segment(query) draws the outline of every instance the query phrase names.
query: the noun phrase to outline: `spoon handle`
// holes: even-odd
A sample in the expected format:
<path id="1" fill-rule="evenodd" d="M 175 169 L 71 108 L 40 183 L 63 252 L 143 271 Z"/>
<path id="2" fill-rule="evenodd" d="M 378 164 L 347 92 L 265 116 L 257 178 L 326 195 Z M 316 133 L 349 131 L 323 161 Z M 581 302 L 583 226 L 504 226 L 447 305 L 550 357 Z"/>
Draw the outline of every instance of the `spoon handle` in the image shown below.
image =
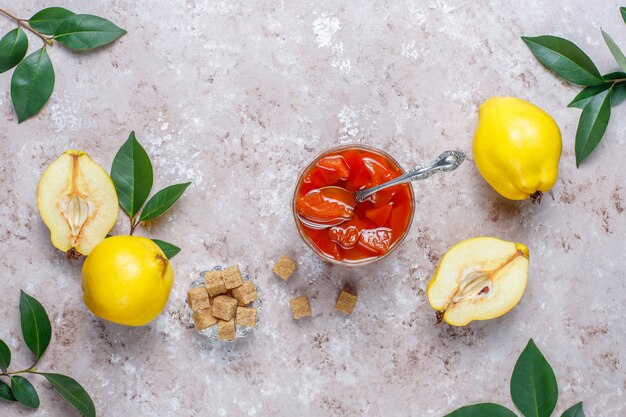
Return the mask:
<path id="1" fill-rule="evenodd" d="M 461 165 L 465 158 L 465 154 L 460 151 L 449 150 L 444 152 L 435 160 L 427 164 L 419 165 L 406 173 L 387 182 L 367 189 L 361 190 L 356 192 L 356 203 L 361 202 L 373 194 L 383 189 L 400 184 L 415 180 L 422 180 L 427 178 L 437 172 L 449 172 L 454 170 Z"/>

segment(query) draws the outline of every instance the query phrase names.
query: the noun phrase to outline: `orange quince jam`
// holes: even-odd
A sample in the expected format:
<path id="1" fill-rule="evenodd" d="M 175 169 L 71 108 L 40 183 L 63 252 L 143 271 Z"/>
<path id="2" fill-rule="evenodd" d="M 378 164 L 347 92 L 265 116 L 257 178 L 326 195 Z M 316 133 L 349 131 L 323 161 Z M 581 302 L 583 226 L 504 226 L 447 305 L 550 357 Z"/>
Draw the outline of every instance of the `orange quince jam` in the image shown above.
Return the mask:
<path id="1" fill-rule="evenodd" d="M 319 223 L 327 223 L 333 220 L 341 221 L 350 219 L 354 216 L 354 212 L 353 208 L 344 202 L 331 198 L 324 194 L 318 189 L 313 189 L 308 194 L 297 197 L 296 204 L 296 211 L 306 219 Z"/>
<path id="2" fill-rule="evenodd" d="M 306 171 L 298 187 L 295 201 L 296 213 L 307 219 L 327 220 L 341 218 L 348 220 L 336 226 L 320 229 L 314 229 L 306 226 L 297 217 L 302 235 L 322 254 L 340 262 L 357 263 L 377 258 L 386 254 L 407 232 L 413 209 L 412 191 L 409 184 L 398 185 L 381 191 L 355 206 L 353 211 L 344 205 L 325 198 L 317 191 L 323 187 L 332 186 L 342 187 L 352 192 L 378 185 L 403 174 L 402 169 L 384 155 L 365 148 L 349 148 L 326 154 Z"/>

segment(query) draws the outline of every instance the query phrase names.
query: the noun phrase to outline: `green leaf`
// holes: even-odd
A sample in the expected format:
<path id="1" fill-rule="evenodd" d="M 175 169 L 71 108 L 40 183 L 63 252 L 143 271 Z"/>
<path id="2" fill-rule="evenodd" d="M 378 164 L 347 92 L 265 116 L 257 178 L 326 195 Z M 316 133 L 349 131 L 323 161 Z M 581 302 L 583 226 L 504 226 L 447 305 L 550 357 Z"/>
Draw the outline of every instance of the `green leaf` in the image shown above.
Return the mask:
<path id="1" fill-rule="evenodd" d="M 626 71 L 626 56 L 622 52 L 619 47 L 610 36 L 609 34 L 602 30 L 602 34 L 605 41 L 609 49 L 616 61 L 623 70 Z"/>
<path id="2" fill-rule="evenodd" d="M 64 375 L 52 373 L 37 373 L 43 376 L 51 383 L 53 387 L 67 402 L 84 416 L 89 417 L 96 417 L 96 412 L 95 407 L 91 398 L 85 390 L 77 381 L 70 377 Z"/>
<path id="3" fill-rule="evenodd" d="M 11 353 L 10 349 L 6 343 L 1 339 L 0 340 L 0 368 L 3 372 L 7 372 L 7 370 L 9 367 L 11 360 Z"/>
<path id="4" fill-rule="evenodd" d="M 604 80 L 609 81 L 626 78 L 626 74 L 625 72 L 617 71 L 619 72 L 614 72 L 606 74 L 602 76 Z"/>
<path id="5" fill-rule="evenodd" d="M 626 23 L 626 7 L 621 7 L 620 10 L 620 12 L 622 16 L 624 23 Z"/>
<path id="6" fill-rule="evenodd" d="M 556 378 L 551 367 L 545 358 L 539 350 L 531 338 L 526 347 L 518 359 L 513 372 L 510 385 L 511 395 L 514 403 L 521 412 L 527 417 L 549 417 L 553 411 L 556 405 L 558 396 L 558 390 Z"/>
<path id="7" fill-rule="evenodd" d="M 54 35 L 59 26 L 69 17 L 75 15 L 75 13 L 62 7 L 49 7 L 38 12 L 29 19 L 28 22 L 34 29 L 46 35 Z"/>
<path id="8" fill-rule="evenodd" d="M 577 167 L 590 155 L 600 142 L 607 128 L 611 112 L 611 99 L 613 87 L 608 90 L 595 96 L 584 108 L 580 118 L 576 134 L 575 146 L 576 160 Z"/>
<path id="9" fill-rule="evenodd" d="M 97 16 L 85 14 L 78 14 L 69 17 L 62 22 L 55 32 L 54 39 L 71 49 L 78 51 L 83 51 L 92 49 L 106 45 L 116 40 L 127 33 L 127 32 L 108 20 Z"/>
<path id="10" fill-rule="evenodd" d="M 180 248 L 170 243 L 160 240 L 156 239 L 152 239 L 153 242 L 159 246 L 164 253 L 165 255 L 168 259 L 172 259 L 175 255 L 179 253 L 181 250 Z"/>
<path id="11" fill-rule="evenodd" d="M 505 407 L 491 403 L 483 403 L 462 407 L 443 417 L 516 417 L 515 413 L 514 413 Z"/>
<path id="12" fill-rule="evenodd" d="M 562 417 L 585 417 L 583 409 L 583 405 L 582 402 L 580 402 L 571 407 L 562 414 Z"/>
<path id="13" fill-rule="evenodd" d="M 1 380 L 0 381 L 0 399 L 2 399 L 8 401 L 17 401 L 17 400 L 13 394 L 11 388 L 8 384 Z"/>
<path id="14" fill-rule="evenodd" d="M 602 78 L 598 70 L 589 57 L 578 47 L 573 43 L 565 39 L 554 36 L 545 35 L 547 36 L 529 37 L 521 37 L 527 45 L 535 57 L 543 64 L 562 78 L 573 83 L 581 85 L 597 85 L 603 82 Z"/>
<path id="15" fill-rule="evenodd" d="M 621 82 L 614 85 L 613 90 L 611 94 L 611 105 L 614 106 L 621 104 L 625 99 L 626 101 L 626 82 Z"/>
<path id="16" fill-rule="evenodd" d="M 35 389 L 32 385 L 26 378 L 19 376 L 13 376 L 11 379 L 11 386 L 12 392 L 16 399 L 22 404 L 27 407 L 32 408 L 38 408 L 40 401 L 37 393 Z"/>
<path id="17" fill-rule="evenodd" d="M 608 82 L 603 84 L 595 86 L 589 86 L 584 88 L 568 105 L 568 107 L 573 107 L 582 109 L 597 95 L 604 92 L 612 87 L 612 82 Z"/>
<path id="18" fill-rule="evenodd" d="M 19 64 L 26 55 L 28 47 L 28 39 L 23 30 L 19 27 L 8 32 L 0 41 L 0 73 L 5 72 Z"/>
<path id="19" fill-rule="evenodd" d="M 120 205 L 130 217 L 134 217 L 143 205 L 147 198 L 151 190 L 153 182 L 153 174 L 151 162 L 146 152 L 136 139 L 134 130 L 126 141 L 122 146 L 114 158 L 111 170 L 111 177 L 116 189 L 119 199 Z"/>
<path id="20" fill-rule="evenodd" d="M 42 356 L 48 346 L 51 339 L 51 326 L 50 321 L 46 312 L 42 305 L 34 298 L 30 296 L 23 291 L 20 291 L 20 302 L 19 306 L 22 332 L 25 342 L 28 347 L 38 359 Z"/>
<path id="21" fill-rule="evenodd" d="M 18 116 L 18 123 L 22 122 L 38 113 L 48 100 L 53 90 L 55 81 L 55 76 L 53 67 L 46 50 L 42 48 L 26 57 L 17 67 L 13 74 L 11 82 L 11 95 L 14 107 Z"/>
<path id="22" fill-rule="evenodd" d="M 147 203 L 140 216 L 140 221 L 146 221 L 155 219 L 171 208 L 182 195 L 187 188 L 192 183 L 188 182 L 179 184 L 172 185 L 165 188 L 156 193 Z"/>

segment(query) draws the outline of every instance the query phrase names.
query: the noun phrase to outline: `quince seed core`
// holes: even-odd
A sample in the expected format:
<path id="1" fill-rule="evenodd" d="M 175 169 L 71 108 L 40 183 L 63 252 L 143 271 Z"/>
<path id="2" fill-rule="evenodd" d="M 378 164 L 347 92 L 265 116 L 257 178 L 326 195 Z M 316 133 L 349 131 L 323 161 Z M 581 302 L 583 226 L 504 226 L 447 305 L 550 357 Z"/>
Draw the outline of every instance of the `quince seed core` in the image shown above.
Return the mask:
<path id="1" fill-rule="evenodd" d="M 72 237 L 76 240 L 78 238 L 84 225 L 90 217 L 91 207 L 92 205 L 90 200 L 85 196 L 74 192 L 68 196 L 67 204 L 62 209 L 62 214 L 65 218 L 70 229 Z"/>
<path id="2" fill-rule="evenodd" d="M 492 292 L 492 279 L 499 271 L 512 262 L 518 257 L 521 256 L 528 258 L 527 250 L 519 249 L 495 269 L 488 271 L 475 270 L 465 274 L 459 285 L 457 291 L 444 311 L 450 306 L 460 302 L 471 301 L 481 301 L 489 297 Z"/>
<path id="3" fill-rule="evenodd" d="M 491 284 L 491 278 L 483 271 L 473 271 L 466 275 L 461 282 L 456 294 L 452 298 L 451 304 L 453 304 L 464 301 L 473 300 L 477 300 L 489 295 Z"/>

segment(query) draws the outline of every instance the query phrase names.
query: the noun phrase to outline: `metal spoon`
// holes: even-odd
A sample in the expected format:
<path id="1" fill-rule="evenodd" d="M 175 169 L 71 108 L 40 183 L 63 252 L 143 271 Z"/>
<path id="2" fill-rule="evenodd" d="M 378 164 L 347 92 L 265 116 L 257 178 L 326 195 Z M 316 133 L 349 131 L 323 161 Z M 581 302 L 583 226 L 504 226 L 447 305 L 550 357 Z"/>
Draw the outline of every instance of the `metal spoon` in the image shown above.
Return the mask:
<path id="1" fill-rule="evenodd" d="M 390 187 L 416 180 L 423 180 L 438 172 L 449 172 L 454 170 L 460 166 L 465 158 L 465 154 L 460 151 L 449 150 L 444 152 L 435 160 L 427 164 L 421 164 L 406 173 L 387 182 L 367 189 L 360 190 L 355 193 L 338 186 L 328 186 L 313 191 L 322 193 L 326 197 L 339 201 L 354 209 L 355 206 L 377 192 Z M 323 222 L 307 218 L 298 213 L 299 220 L 307 227 L 314 229 L 323 229 L 336 226 L 350 219 L 344 218 L 333 219 Z"/>

